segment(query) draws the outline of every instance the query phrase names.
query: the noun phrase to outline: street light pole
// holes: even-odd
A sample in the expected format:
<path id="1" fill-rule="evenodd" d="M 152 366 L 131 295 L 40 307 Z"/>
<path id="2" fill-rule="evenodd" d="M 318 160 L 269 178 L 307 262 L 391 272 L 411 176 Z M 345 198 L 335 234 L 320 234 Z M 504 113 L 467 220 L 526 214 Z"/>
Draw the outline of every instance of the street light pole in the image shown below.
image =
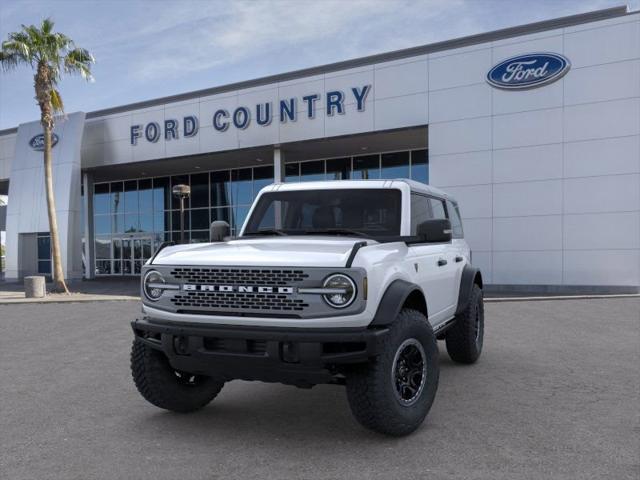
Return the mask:
<path id="1" fill-rule="evenodd" d="M 180 200 L 180 243 L 183 244 L 185 243 L 184 218 L 184 203 L 186 199 L 190 196 L 190 188 L 188 185 L 180 184 L 173 186 L 172 191 L 173 195 Z"/>

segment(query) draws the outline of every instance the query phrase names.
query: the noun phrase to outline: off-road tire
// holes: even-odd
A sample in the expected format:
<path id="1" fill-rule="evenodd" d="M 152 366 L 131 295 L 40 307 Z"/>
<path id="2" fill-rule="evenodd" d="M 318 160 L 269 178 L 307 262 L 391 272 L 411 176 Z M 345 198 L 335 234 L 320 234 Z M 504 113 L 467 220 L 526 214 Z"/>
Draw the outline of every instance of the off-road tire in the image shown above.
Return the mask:
<path id="1" fill-rule="evenodd" d="M 455 323 L 446 333 L 445 339 L 447 351 L 452 360 L 459 363 L 468 364 L 476 363 L 482 351 L 484 331 L 484 318 L 483 295 L 482 289 L 476 284 L 473 284 L 469 302 L 465 310 L 456 316 Z"/>
<path id="2" fill-rule="evenodd" d="M 131 369 L 134 382 L 141 395 L 150 403 L 160 408 L 176 412 L 185 413 L 192 412 L 202 408 L 212 401 L 222 389 L 225 381 L 215 378 L 178 372 L 171 367 L 167 358 L 163 353 L 148 346 L 139 340 L 134 340 L 131 355 Z"/>
<path id="3" fill-rule="evenodd" d="M 433 403 L 437 389 L 439 376 L 438 351 L 437 343 L 432 328 L 423 314 L 413 309 L 403 309 L 391 325 L 389 334 L 384 337 L 382 352 L 369 363 L 355 367 L 346 375 L 346 390 L 351 411 L 358 422 L 367 428 L 380 433 L 395 436 L 407 435 L 417 429 L 422 423 Z M 417 340 L 422 347 L 426 363 L 426 375 L 422 388 L 411 405 L 403 405 L 396 395 L 396 385 L 394 379 L 394 359 L 403 343 L 412 339 Z"/>

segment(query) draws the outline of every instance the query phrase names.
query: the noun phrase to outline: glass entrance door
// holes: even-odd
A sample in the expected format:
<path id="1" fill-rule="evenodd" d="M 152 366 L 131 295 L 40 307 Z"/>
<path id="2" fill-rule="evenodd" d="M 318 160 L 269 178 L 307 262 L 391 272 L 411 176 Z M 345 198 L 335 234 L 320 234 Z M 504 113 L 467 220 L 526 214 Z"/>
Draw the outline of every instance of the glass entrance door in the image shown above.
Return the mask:
<path id="1" fill-rule="evenodd" d="M 143 264 L 152 256 L 153 244 L 152 237 L 138 237 L 128 236 L 113 239 L 113 267 L 112 272 L 116 275 L 139 275 Z"/>

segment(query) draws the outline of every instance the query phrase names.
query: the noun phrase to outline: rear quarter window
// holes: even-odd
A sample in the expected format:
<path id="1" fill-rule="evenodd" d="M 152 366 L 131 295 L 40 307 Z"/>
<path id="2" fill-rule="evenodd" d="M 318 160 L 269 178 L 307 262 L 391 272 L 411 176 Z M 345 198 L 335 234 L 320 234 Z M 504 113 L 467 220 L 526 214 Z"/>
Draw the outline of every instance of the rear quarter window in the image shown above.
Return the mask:
<path id="1" fill-rule="evenodd" d="M 450 221 L 452 226 L 452 238 L 464 238 L 462 223 L 459 210 L 458 205 L 450 201 L 447 201 L 447 208 L 449 216 Z"/>

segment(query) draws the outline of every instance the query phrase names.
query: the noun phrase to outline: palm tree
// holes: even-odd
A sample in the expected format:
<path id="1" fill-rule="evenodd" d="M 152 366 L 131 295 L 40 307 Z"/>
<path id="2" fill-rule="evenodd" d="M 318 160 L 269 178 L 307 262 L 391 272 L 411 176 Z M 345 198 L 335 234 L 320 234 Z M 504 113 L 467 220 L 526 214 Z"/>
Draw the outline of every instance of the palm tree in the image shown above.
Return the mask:
<path id="1" fill-rule="evenodd" d="M 41 114 L 40 120 L 44 131 L 44 162 L 46 195 L 52 248 L 53 272 L 53 291 L 69 293 L 66 285 L 62 268 L 52 177 L 52 134 L 56 113 L 63 113 L 63 103 L 57 87 L 63 74 L 78 74 L 87 80 L 92 80 L 90 67 L 94 62 L 94 58 L 86 49 L 78 48 L 70 38 L 61 33 L 53 32 L 54 22 L 48 18 L 42 21 L 40 27 L 23 25 L 19 32 L 10 33 L 7 40 L 2 43 L 0 53 L 0 62 L 4 70 L 10 70 L 22 65 L 30 66 L 35 72 L 34 77 L 35 98 L 39 106 Z"/>

